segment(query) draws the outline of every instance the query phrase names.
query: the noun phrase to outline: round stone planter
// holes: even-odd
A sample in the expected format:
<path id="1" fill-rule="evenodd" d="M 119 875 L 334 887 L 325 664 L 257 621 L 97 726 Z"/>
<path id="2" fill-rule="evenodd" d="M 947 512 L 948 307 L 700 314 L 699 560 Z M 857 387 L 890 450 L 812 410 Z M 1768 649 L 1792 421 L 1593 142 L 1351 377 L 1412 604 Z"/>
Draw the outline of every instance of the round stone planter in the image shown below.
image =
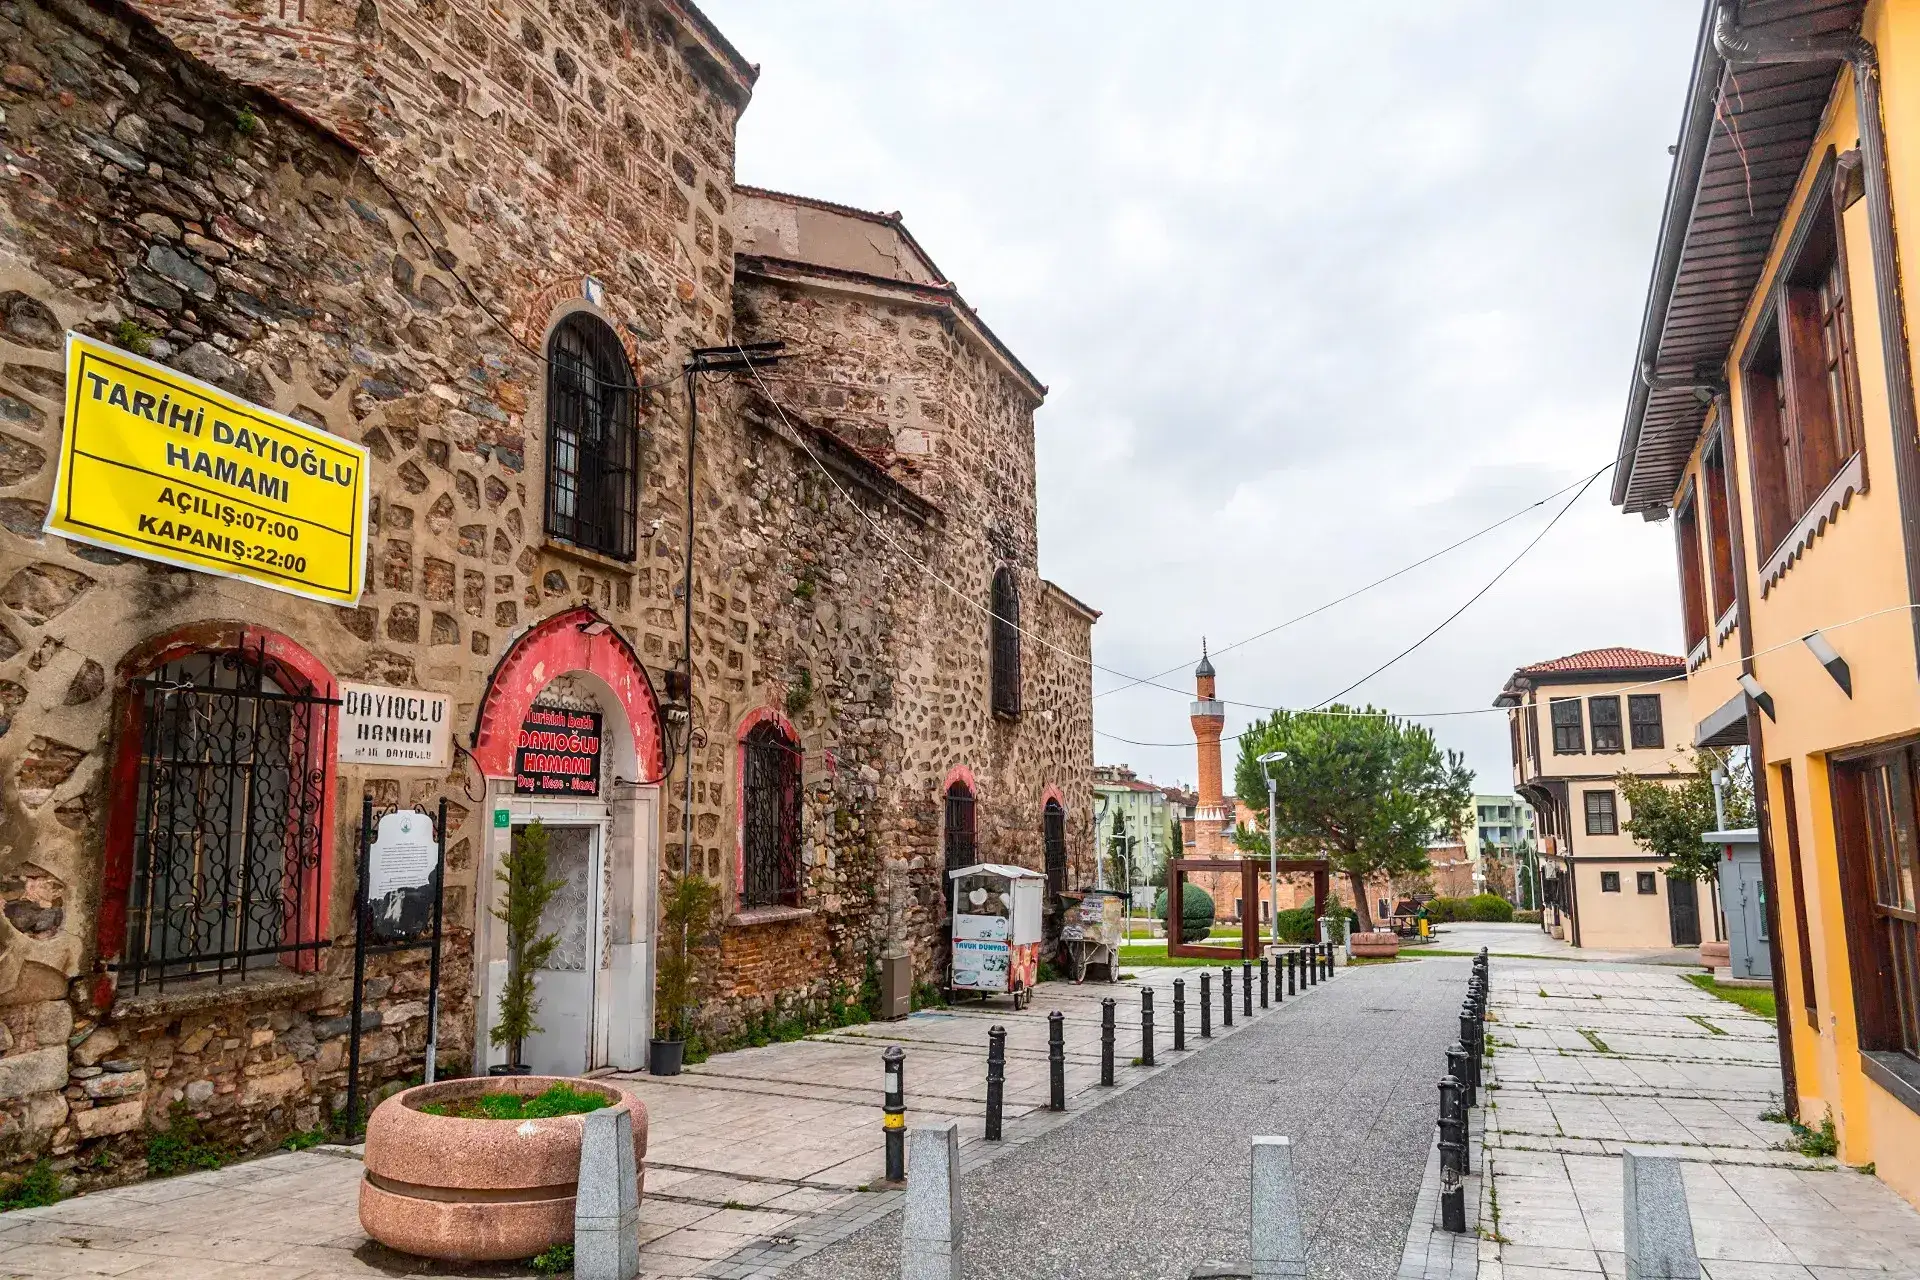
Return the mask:
<path id="1" fill-rule="evenodd" d="M 360 1198 L 360 1223 L 371 1237 L 394 1250 L 423 1257 L 463 1262 L 522 1260 L 573 1238 L 576 1186 L 585 1121 L 578 1115 L 520 1121 L 469 1119 L 429 1114 L 419 1109 L 423 1104 L 449 1102 L 491 1091 L 537 1095 L 564 1078 L 537 1076 L 456 1079 L 407 1089 L 380 1103 L 368 1120 Z M 625 1102 L 631 1111 L 636 1165 L 643 1192 L 648 1112 L 639 1098 L 615 1081 L 565 1079 L 573 1087 Z"/>
<path id="2" fill-rule="evenodd" d="M 1400 949 L 1400 938 L 1392 932 L 1379 931 L 1356 933 L 1351 936 L 1351 948 L 1353 956 L 1361 958 L 1389 958 L 1398 956 Z"/>

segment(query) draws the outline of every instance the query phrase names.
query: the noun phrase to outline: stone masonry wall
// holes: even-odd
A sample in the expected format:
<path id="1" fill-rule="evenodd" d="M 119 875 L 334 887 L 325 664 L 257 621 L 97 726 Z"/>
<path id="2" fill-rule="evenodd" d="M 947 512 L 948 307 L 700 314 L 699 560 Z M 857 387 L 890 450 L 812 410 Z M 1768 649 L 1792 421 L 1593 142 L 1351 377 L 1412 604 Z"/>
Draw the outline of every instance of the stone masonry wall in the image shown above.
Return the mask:
<path id="1" fill-rule="evenodd" d="M 358 801 L 451 807 L 442 1062 L 468 1057 L 482 808 L 464 756 L 445 775 L 339 767 L 328 953 L 320 970 L 223 992 L 115 999 L 95 937 L 116 709 L 135 670 L 127 657 L 167 633 L 271 628 L 339 678 L 450 691 L 464 732 L 501 654 L 538 620 L 587 602 L 622 629 L 655 678 L 680 659 L 686 402 L 672 376 L 688 348 L 725 341 L 735 325 L 734 255 L 727 227 L 734 129 L 748 82 L 708 31 L 669 4 L 494 5 L 185 0 L 141 13 L 100 0 L 0 0 L 0 505 L 0 1162 L 51 1152 L 75 1167 L 101 1156 L 108 1178 L 136 1173 L 143 1136 L 182 1104 L 235 1144 L 270 1143 L 338 1100 Z M 724 928 L 704 1018 L 717 1031 L 771 1002 L 854 987 L 879 944 L 910 941 L 922 977 L 936 976 L 941 783 L 956 765 L 979 779 L 981 855 L 1040 866 L 1040 810 L 1048 785 L 1064 797 L 1075 858 L 1089 850 L 1090 618 L 1036 578 L 1031 392 L 935 318 L 846 309 L 804 325 L 773 307 L 764 326 L 818 359 L 821 328 L 899 331 L 810 377 L 886 381 L 905 370 L 948 427 L 919 505 L 856 431 L 841 465 L 876 533 L 781 426 L 746 411 L 739 383 L 705 380 L 695 500 L 693 864 L 732 890 L 737 826 L 736 728 L 751 710 L 773 708 L 792 721 L 805 749 L 806 915 Z M 61 333 L 71 327 L 122 344 L 368 447 L 373 458 L 366 595 L 345 610 L 72 544 L 41 533 L 61 424 Z M 552 321 L 569 308 L 591 308 L 618 331 L 647 394 L 638 562 L 619 564 L 543 538 L 544 340 Z M 916 561 L 985 602 L 994 565 L 1017 566 L 1026 628 L 1066 653 L 1025 644 L 1026 715 L 1009 724 L 986 712 L 987 620 L 931 583 Z M 371 1085 L 418 1068 L 424 956 L 382 962 L 367 1025 Z M 680 864 L 681 793 L 679 773 L 662 789 L 660 861 Z"/>

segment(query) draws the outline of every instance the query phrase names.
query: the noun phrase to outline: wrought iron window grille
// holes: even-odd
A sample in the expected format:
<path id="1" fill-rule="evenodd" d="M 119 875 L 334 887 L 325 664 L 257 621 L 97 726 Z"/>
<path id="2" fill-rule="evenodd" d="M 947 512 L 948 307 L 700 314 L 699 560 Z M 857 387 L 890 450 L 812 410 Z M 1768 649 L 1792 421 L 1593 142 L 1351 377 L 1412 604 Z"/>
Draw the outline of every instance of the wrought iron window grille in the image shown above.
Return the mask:
<path id="1" fill-rule="evenodd" d="M 575 313 L 561 320 L 549 341 L 546 417 L 546 533 L 584 549 L 624 561 L 635 560 L 639 494 L 639 433 L 637 423 L 639 393 L 619 340 L 607 326 L 586 313 Z"/>
<path id="2" fill-rule="evenodd" d="M 140 739 L 126 940 L 123 957 L 112 966 L 138 991 L 147 985 L 210 977 L 220 983 L 267 966 L 316 967 L 318 951 L 330 945 L 328 887 L 320 883 L 327 762 L 332 758 L 331 709 L 339 700 L 300 686 L 267 657 L 263 641 L 250 648 L 193 655 L 132 681 Z"/>
<path id="3" fill-rule="evenodd" d="M 1002 566 L 993 577 L 991 596 L 991 702 L 994 715 L 1016 719 L 1021 714 L 1021 693 L 1020 606 L 1017 582 L 1010 567 Z"/>
<path id="4" fill-rule="evenodd" d="M 798 906 L 801 887 L 801 820 L 802 756 L 774 724 L 764 723 L 751 730 L 744 743 L 743 816 L 743 863 L 742 907 L 749 908 L 780 905 Z"/>
<path id="5" fill-rule="evenodd" d="M 945 798 L 944 849 L 945 868 L 948 872 L 978 863 L 975 822 L 975 797 L 963 784 L 955 783 L 947 790 Z M 942 890 L 943 902 L 951 890 L 943 882 Z"/>

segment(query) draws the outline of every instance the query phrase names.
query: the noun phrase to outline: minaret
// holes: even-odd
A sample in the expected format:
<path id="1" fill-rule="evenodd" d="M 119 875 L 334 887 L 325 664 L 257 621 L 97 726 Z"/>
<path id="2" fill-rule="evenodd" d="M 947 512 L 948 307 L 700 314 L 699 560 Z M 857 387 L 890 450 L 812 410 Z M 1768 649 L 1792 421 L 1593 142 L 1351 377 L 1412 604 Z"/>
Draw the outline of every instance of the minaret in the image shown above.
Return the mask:
<path id="1" fill-rule="evenodd" d="M 1221 831 L 1231 827 L 1232 815 L 1223 798 L 1221 741 L 1224 725 L 1224 706 L 1216 697 L 1216 671 L 1208 656 L 1203 637 L 1203 656 L 1195 671 L 1197 698 L 1192 702 L 1190 720 L 1196 740 L 1198 773 L 1197 804 L 1194 819 L 1194 836 L 1199 856 L 1212 856 L 1222 850 Z"/>

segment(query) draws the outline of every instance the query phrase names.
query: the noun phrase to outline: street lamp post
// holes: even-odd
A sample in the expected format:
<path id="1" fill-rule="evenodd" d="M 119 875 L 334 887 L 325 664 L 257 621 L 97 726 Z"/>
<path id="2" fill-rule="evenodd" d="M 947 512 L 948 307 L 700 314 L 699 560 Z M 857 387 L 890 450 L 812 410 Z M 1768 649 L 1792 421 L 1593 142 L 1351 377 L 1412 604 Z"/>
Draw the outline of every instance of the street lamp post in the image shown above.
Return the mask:
<path id="1" fill-rule="evenodd" d="M 1268 888 L 1270 907 L 1270 929 L 1273 945 L 1279 946 L 1277 895 L 1277 846 L 1275 820 L 1276 800 L 1276 782 L 1267 766 L 1287 758 L 1287 752 L 1277 751 L 1258 756 L 1258 762 L 1263 765 L 1269 796 L 1268 830 L 1269 836 L 1269 865 Z"/>

